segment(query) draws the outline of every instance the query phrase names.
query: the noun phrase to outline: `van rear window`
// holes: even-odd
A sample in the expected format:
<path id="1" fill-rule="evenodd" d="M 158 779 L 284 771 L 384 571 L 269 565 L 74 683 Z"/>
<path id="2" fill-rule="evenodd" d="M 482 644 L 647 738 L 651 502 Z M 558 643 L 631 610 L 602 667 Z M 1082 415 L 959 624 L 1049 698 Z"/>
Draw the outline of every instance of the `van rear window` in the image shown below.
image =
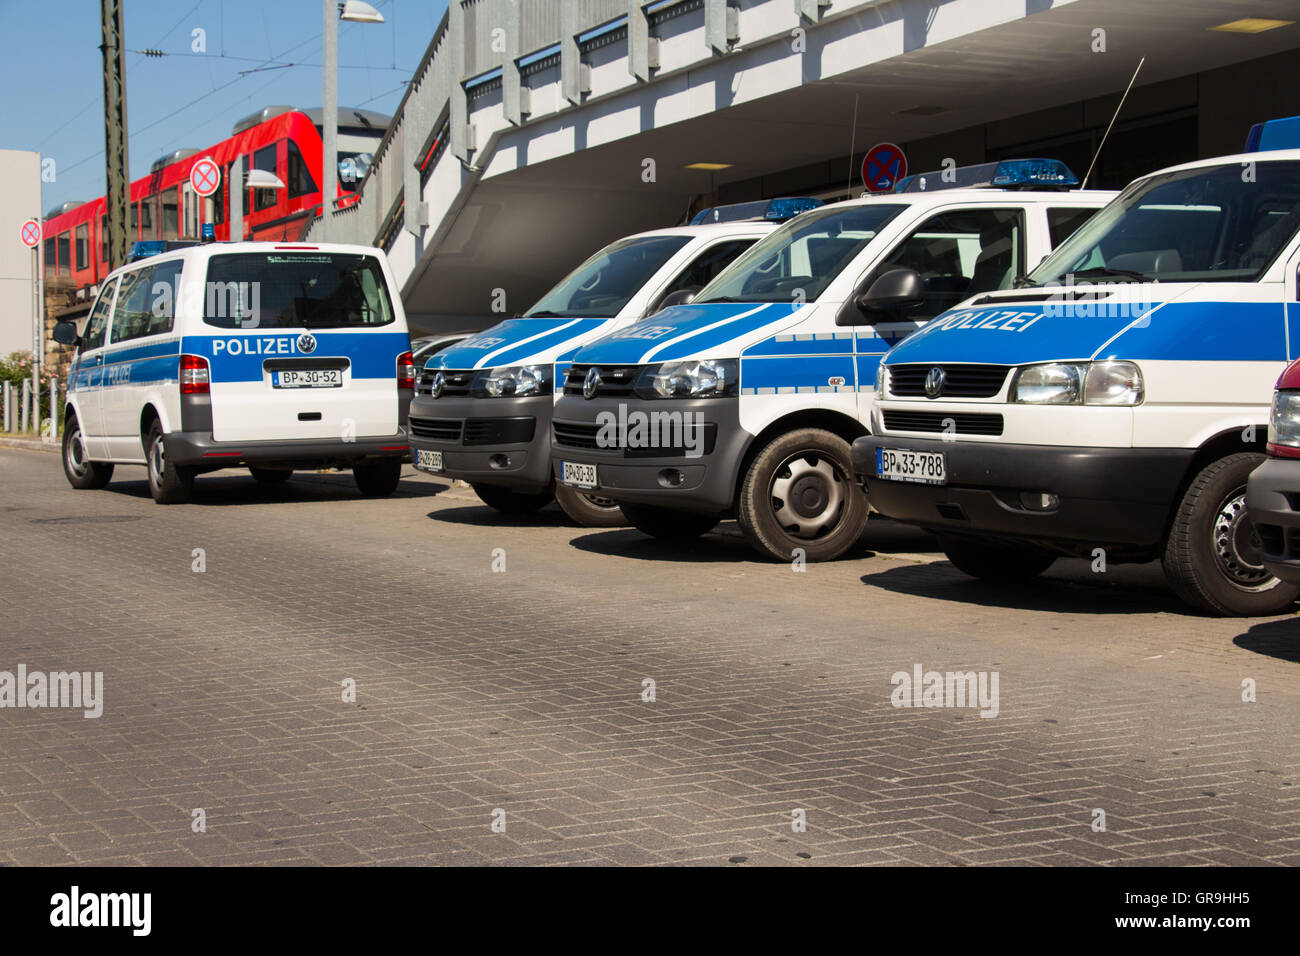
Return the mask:
<path id="1" fill-rule="evenodd" d="M 305 329 L 374 327 L 393 323 L 395 315 L 379 260 L 370 255 L 317 252 L 261 252 L 214 255 L 209 260 L 205 290 L 204 323 L 221 328 L 282 328 Z"/>

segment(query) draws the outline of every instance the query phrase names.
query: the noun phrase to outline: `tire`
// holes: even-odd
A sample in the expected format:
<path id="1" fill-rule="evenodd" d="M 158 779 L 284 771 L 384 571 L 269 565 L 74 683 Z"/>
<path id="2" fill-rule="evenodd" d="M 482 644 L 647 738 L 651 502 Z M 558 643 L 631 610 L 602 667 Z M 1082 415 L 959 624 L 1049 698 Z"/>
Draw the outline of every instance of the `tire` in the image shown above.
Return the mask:
<path id="1" fill-rule="evenodd" d="M 1300 596 L 1300 586 L 1284 583 L 1267 571 L 1260 559 L 1259 541 L 1245 509 L 1245 495 L 1248 476 L 1266 457 L 1257 453 L 1237 453 L 1207 464 L 1191 481 L 1175 513 L 1166 543 L 1162 564 L 1171 587 L 1182 600 L 1200 610 L 1220 616 L 1261 616 L 1282 613 Z"/>
<path id="2" fill-rule="evenodd" d="M 842 555 L 859 540 L 865 528 L 869 511 L 866 496 L 854 480 L 849 443 L 832 432 L 817 428 L 804 428 L 775 437 L 754 457 L 744 478 L 737 503 L 737 521 L 752 547 L 764 557 L 783 562 L 791 561 L 795 549 L 802 549 L 807 562 L 830 561 Z"/>
<path id="3" fill-rule="evenodd" d="M 1048 569 L 1059 557 L 1055 553 L 1039 548 L 955 536 L 941 535 L 939 540 L 940 546 L 951 563 L 963 573 L 981 580 L 997 583 L 1020 583 L 1036 578 Z"/>
<path id="4" fill-rule="evenodd" d="M 250 467 L 251 476 L 260 484 L 273 485 L 283 484 L 291 478 L 293 473 L 293 469 L 271 469 L 255 467 Z"/>
<path id="5" fill-rule="evenodd" d="M 626 526 L 629 522 L 619 505 L 610 499 L 593 494 L 589 494 L 562 484 L 556 484 L 555 497 L 560 507 L 568 517 L 581 527 L 596 528 L 609 528 Z"/>
<path id="6" fill-rule="evenodd" d="M 660 507 L 622 503 L 621 509 L 630 524 L 643 533 L 662 540 L 679 541 L 691 540 L 705 534 L 718 524 L 721 518 L 690 512 L 678 511 Z"/>
<path id="7" fill-rule="evenodd" d="M 165 453 L 165 441 L 160 421 L 155 419 L 150 428 L 146 442 L 146 467 L 150 493 L 157 504 L 178 504 L 188 501 L 192 492 L 195 473 L 191 468 L 177 466 L 168 460 Z"/>
<path id="8" fill-rule="evenodd" d="M 402 461 L 394 459 L 375 462 L 368 464 L 358 464 L 353 467 L 353 476 L 360 492 L 366 497 L 382 497 L 391 495 L 396 489 L 400 480 Z"/>
<path id="9" fill-rule="evenodd" d="M 81 490 L 101 489 L 107 485 L 113 476 L 114 468 L 113 464 L 97 463 L 89 461 L 78 419 L 73 415 L 68 418 L 64 432 L 62 447 L 63 468 L 68 481 L 72 487 Z"/>
<path id="10" fill-rule="evenodd" d="M 490 507 L 505 514 L 522 515 L 536 512 L 551 502 L 555 496 L 549 491 L 538 493 L 528 493 L 516 492 L 504 487 L 473 482 L 471 486 L 480 499 Z"/>

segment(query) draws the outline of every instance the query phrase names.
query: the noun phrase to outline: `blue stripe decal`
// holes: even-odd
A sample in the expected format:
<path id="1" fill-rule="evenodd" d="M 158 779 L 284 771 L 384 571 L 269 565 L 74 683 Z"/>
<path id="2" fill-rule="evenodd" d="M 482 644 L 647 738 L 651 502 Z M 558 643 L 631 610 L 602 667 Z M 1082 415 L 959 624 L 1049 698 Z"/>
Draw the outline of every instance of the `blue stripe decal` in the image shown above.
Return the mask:
<path id="1" fill-rule="evenodd" d="M 143 345 L 131 346 L 127 343 L 106 348 L 103 353 L 105 364 L 135 361 L 141 359 L 167 355 L 177 355 L 180 351 L 180 338 L 175 338 L 169 341 L 157 342 Z"/>
<path id="2" fill-rule="evenodd" d="M 263 382 L 263 364 L 267 359 L 292 357 L 320 359 L 342 357 L 350 360 L 352 379 L 396 379 L 396 357 L 409 349 L 409 335 L 405 332 L 356 331 L 342 332 L 313 330 L 317 346 L 309 355 L 297 349 L 298 332 L 274 335 L 218 335 L 184 336 L 181 351 L 208 358 L 212 383 Z"/>
<path id="3" fill-rule="evenodd" d="M 783 333 L 755 344 L 743 350 L 742 356 L 780 356 L 842 354 L 851 354 L 853 350 L 853 333 L 847 330 L 839 333 L 825 332 L 795 334 Z"/>
<path id="4" fill-rule="evenodd" d="M 775 357 L 765 358 L 745 358 L 741 364 L 740 387 L 744 395 L 756 389 L 797 389 L 809 391 L 852 390 L 855 384 L 853 360 L 848 355 L 792 358 Z"/>
<path id="5" fill-rule="evenodd" d="M 508 347 L 513 343 L 557 329 L 575 320 L 567 318 L 543 318 L 533 319 L 522 318 L 503 321 L 432 356 L 426 364 L 426 368 L 439 369 L 471 369 L 492 352 Z"/>
<path id="6" fill-rule="evenodd" d="M 152 385 L 174 383 L 178 381 L 179 367 L 179 353 L 128 362 L 121 362 L 104 365 L 103 380 L 105 388 L 110 389 L 117 387 Z"/>
<path id="7" fill-rule="evenodd" d="M 874 388 L 875 377 L 877 369 L 883 358 L 883 354 L 876 354 L 872 355 L 858 355 L 855 360 L 859 384 L 861 388 Z"/>
<path id="8" fill-rule="evenodd" d="M 675 343 L 653 355 L 653 361 L 660 362 L 678 359 L 700 352 L 707 352 L 768 325 L 789 319 L 802 305 L 791 303 L 773 303 L 767 307 L 711 330 L 704 331 Z"/>
<path id="9" fill-rule="evenodd" d="M 1152 315 L 1146 323 L 1138 322 L 1104 348 L 1106 353 L 1094 356 L 1099 359 L 1170 359 L 1192 361 L 1262 361 L 1287 359 L 1284 321 L 1285 313 L 1281 302 L 1231 303 L 1189 302 L 1170 304 Z"/>
<path id="10" fill-rule="evenodd" d="M 604 319 L 583 319 L 573 325 L 496 355 L 487 367 L 497 368 L 524 363 L 529 357 L 561 345 L 576 337 L 588 334 L 610 320 Z M 577 351 L 576 347 L 570 351 Z"/>
<path id="11" fill-rule="evenodd" d="M 777 315 L 761 303 L 718 303 L 712 304 L 679 306 L 666 309 L 647 319 L 593 341 L 579 350 L 573 359 L 581 363 L 629 365 L 670 360 L 676 355 L 687 354 L 675 345 L 671 354 L 653 354 L 675 338 L 687 336 L 682 345 L 696 341 L 700 331 L 718 323 L 723 323 L 711 333 L 704 334 L 725 342 L 769 322 L 763 315 Z M 748 318 L 736 318 L 754 312 Z"/>

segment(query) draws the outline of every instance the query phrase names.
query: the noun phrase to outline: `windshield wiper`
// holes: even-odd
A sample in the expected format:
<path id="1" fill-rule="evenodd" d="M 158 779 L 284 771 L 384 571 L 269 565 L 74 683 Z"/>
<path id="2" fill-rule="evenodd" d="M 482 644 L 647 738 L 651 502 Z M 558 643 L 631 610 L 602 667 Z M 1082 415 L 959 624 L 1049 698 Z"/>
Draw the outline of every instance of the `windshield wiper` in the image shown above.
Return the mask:
<path id="1" fill-rule="evenodd" d="M 1039 283 L 1032 280 L 1026 275 L 1019 275 L 1013 281 L 1013 288 L 1018 289 L 1035 287 L 1039 287 Z"/>
<path id="2" fill-rule="evenodd" d="M 542 311 L 532 312 L 525 315 L 522 318 L 566 318 L 571 317 L 569 313 L 564 313 L 547 310 L 540 310 Z"/>
<path id="3" fill-rule="evenodd" d="M 1157 278 L 1135 270 L 1107 267 L 1093 267 L 1071 273 L 1063 274 L 1067 276 L 1071 275 L 1077 278 L 1099 278 L 1108 276 L 1125 278 L 1145 282 L 1159 282 Z"/>

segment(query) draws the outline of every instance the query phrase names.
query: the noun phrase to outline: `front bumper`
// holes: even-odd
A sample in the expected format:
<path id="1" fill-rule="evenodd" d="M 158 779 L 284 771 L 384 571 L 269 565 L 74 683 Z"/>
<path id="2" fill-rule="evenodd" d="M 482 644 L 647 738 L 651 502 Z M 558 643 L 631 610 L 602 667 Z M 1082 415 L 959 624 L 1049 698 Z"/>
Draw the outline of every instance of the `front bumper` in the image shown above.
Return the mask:
<path id="1" fill-rule="evenodd" d="M 523 398 L 475 398 L 468 395 L 445 395 L 436 399 L 421 394 L 413 398 L 410 409 L 411 445 L 417 454 L 421 450 L 442 452 L 444 473 L 447 477 L 501 486 L 525 493 L 542 492 L 550 486 L 550 429 L 553 397 L 548 394 Z"/>
<path id="2" fill-rule="evenodd" d="M 1283 581 L 1300 585 L 1300 509 L 1300 460 L 1270 458 L 1252 472 L 1248 480 L 1246 501 L 1250 518 L 1259 537 L 1261 554 L 1265 567 Z"/>
<path id="3" fill-rule="evenodd" d="M 598 486 L 595 490 L 615 500 L 709 514 L 724 514 L 733 507 L 737 472 L 750 435 L 739 426 L 739 405 L 736 398 L 706 399 L 643 400 L 632 396 L 600 396 L 591 400 L 566 394 L 553 412 L 552 473 L 557 482 L 561 480 L 563 461 L 597 466 Z M 600 447 L 596 440 L 603 422 L 627 422 L 629 439 L 635 432 L 635 415 L 646 423 L 647 438 L 652 432 L 663 438 L 666 422 L 669 438 L 681 437 L 681 441 L 659 441 L 659 447 Z M 688 438 L 682 428 L 695 428 Z"/>
<path id="4" fill-rule="evenodd" d="M 1029 539 L 1073 553 L 1088 554 L 1093 547 L 1129 547 L 1142 551 L 1157 547 L 1164 539 L 1170 514 L 1194 454 L 1194 449 L 1149 449 L 1014 445 L 986 442 L 929 440 L 870 436 L 857 439 L 852 446 L 853 469 L 865 485 L 872 507 L 888 517 L 937 531 Z M 944 453 L 948 484 L 937 486 L 876 478 L 876 452 L 882 448 Z M 1059 499 L 1055 507 L 1040 511 L 1027 506 L 1021 495 L 1052 494 Z"/>
<path id="5" fill-rule="evenodd" d="M 400 431 L 393 435 L 360 437 L 349 442 L 339 439 L 307 439 L 272 441 L 230 442 L 215 441 L 210 432 L 175 432 L 165 435 L 165 452 L 167 459 L 177 465 L 211 470 L 248 465 L 271 468 L 291 468 L 302 469 L 335 467 L 348 468 L 370 461 L 385 460 L 410 461 L 409 439 L 405 431 Z"/>

